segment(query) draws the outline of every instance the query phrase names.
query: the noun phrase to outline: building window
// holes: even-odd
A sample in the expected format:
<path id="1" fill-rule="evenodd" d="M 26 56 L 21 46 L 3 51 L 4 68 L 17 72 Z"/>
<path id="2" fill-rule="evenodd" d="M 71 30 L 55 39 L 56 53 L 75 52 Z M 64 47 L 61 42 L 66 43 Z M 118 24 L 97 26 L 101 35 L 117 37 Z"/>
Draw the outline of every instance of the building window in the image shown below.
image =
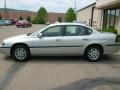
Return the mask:
<path id="1" fill-rule="evenodd" d="M 114 28 L 115 22 L 115 14 L 116 10 L 109 10 L 111 11 L 110 15 L 110 19 L 109 26 L 110 27 Z"/>
<path id="2" fill-rule="evenodd" d="M 120 18 L 119 20 L 120 16 L 120 8 L 114 8 L 116 9 L 112 9 L 104 10 L 104 15 L 103 24 L 103 28 L 112 28 L 110 27 L 115 28 L 118 23 L 119 21 L 120 23 Z"/>

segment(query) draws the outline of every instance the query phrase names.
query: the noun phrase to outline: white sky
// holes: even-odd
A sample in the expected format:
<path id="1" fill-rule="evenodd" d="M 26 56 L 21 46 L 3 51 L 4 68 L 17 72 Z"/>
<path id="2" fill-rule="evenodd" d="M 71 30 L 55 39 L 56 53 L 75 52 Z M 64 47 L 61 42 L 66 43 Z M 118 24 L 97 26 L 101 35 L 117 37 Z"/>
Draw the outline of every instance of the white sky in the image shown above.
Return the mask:
<path id="1" fill-rule="evenodd" d="M 16 9 L 23 10 L 38 11 L 38 10 L 41 6 L 45 7 L 48 11 L 49 12 L 61 12 L 65 13 L 66 11 L 69 7 L 73 7 L 74 9 L 74 4 L 75 0 L 6 0 L 7 4 L 7 8 L 11 8 Z M 96 1 L 97 0 L 76 0 L 76 4 L 77 8 L 78 9 L 82 8 Z M 4 6 L 4 0 L 0 0 L 0 8 L 3 8 Z"/>

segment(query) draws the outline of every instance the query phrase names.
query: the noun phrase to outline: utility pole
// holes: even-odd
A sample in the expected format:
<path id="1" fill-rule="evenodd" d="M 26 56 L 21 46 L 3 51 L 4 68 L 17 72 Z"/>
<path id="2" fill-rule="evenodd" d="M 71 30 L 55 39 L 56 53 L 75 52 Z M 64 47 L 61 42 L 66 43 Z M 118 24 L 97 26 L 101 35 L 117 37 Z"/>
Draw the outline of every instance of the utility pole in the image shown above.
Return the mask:
<path id="1" fill-rule="evenodd" d="M 74 11 L 77 18 L 76 10 L 77 8 L 76 4 L 76 0 L 75 0 L 74 5 Z"/>
<path id="2" fill-rule="evenodd" d="M 74 10 L 76 13 L 76 0 L 75 0 L 74 5 Z"/>
<path id="3" fill-rule="evenodd" d="M 4 5 L 5 15 L 5 19 L 8 19 L 8 13 L 6 4 L 6 0 L 4 0 Z"/>

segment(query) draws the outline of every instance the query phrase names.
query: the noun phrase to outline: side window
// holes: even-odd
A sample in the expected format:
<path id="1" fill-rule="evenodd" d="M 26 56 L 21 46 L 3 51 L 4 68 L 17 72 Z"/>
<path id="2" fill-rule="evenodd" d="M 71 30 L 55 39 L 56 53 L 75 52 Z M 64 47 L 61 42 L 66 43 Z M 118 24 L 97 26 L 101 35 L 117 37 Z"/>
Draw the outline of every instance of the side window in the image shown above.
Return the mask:
<path id="1" fill-rule="evenodd" d="M 88 35 L 92 33 L 92 30 L 86 27 L 82 26 L 66 26 L 66 36 L 79 36 Z"/>
<path id="2" fill-rule="evenodd" d="M 82 35 L 80 36 L 84 35 L 88 35 L 92 33 L 92 30 L 88 28 L 83 26 L 79 26 L 79 31 L 80 29 L 79 35 Z"/>
<path id="3" fill-rule="evenodd" d="M 66 36 L 78 36 L 78 31 L 79 27 L 77 26 L 66 26 Z"/>
<path id="4" fill-rule="evenodd" d="M 62 26 L 53 26 L 55 27 L 51 27 L 42 32 L 42 35 L 45 37 L 52 37 L 61 36 L 62 35 L 61 28 L 62 30 Z"/>

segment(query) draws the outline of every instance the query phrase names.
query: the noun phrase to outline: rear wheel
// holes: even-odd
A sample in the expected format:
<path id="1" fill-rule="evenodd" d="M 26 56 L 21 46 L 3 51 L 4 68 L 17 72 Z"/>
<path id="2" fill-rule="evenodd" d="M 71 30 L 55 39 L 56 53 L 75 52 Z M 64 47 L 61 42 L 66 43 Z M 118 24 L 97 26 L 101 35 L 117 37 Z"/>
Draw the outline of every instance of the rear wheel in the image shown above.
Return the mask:
<path id="1" fill-rule="evenodd" d="M 85 52 L 85 56 L 87 59 L 87 60 L 91 62 L 95 62 L 99 60 L 103 54 L 103 51 L 101 47 L 97 46 L 91 46 L 87 48 Z"/>
<path id="2" fill-rule="evenodd" d="M 17 45 L 13 47 L 12 52 L 12 56 L 15 60 L 20 61 L 25 61 L 29 59 L 30 55 L 30 53 L 28 47 L 27 47 L 24 45 Z"/>

